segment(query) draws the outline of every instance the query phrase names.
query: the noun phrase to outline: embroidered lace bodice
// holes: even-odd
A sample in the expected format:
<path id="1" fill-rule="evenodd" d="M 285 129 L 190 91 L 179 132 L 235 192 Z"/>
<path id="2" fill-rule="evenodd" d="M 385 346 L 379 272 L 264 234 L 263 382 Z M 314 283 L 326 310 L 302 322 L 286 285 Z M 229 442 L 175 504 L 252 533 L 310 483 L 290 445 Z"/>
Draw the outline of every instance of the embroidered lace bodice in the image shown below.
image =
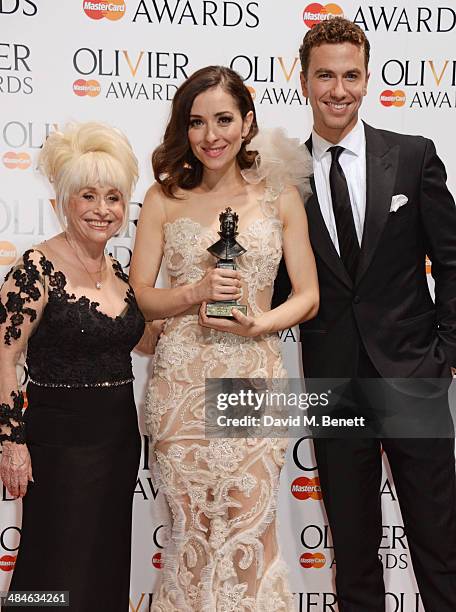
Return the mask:
<path id="1" fill-rule="evenodd" d="M 176 379 L 172 387 L 173 394 L 177 393 L 183 383 L 204 385 L 205 378 L 220 377 L 282 378 L 286 376 L 282 361 L 279 338 L 275 333 L 256 338 L 249 338 L 205 328 L 198 325 L 198 306 L 188 311 L 167 319 L 164 331 L 156 347 L 153 372 L 157 382 L 152 384 L 146 409 L 146 418 L 155 441 L 160 439 L 162 426 L 170 435 L 170 422 L 165 426 L 160 417 L 163 412 L 169 409 L 169 393 L 171 380 Z M 247 304 L 249 314 L 256 315 L 270 308 L 274 282 L 282 254 L 282 225 L 278 216 L 277 203 L 279 193 L 267 189 L 259 203 L 257 217 L 246 227 L 239 232 L 237 240 L 247 251 L 236 259 L 236 266 L 241 275 L 242 295 L 240 302 Z M 180 217 L 164 224 L 164 265 L 169 277 L 171 287 L 192 283 L 201 279 L 209 267 L 214 267 L 217 260 L 206 249 L 220 238 L 216 230 L 205 226 L 190 217 Z M 189 433 L 186 429 L 187 421 L 193 435 L 195 426 L 203 434 L 203 425 L 193 422 L 198 403 L 181 411 L 174 426 L 181 437 Z M 168 388 L 164 395 L 161 384 L 162 380 Z"/>
<path id="2" fill-rule="evenodd" d="M 274 280 L 276 275 L 282 252 L 282 225 L 274 205 L 278 195 L 268 190 L 261 202 L 261 215 L 239 232 L 237 239 L 247 252 L 236 259 L 236 265 L 242 277 L 244 292 L 243 303 L 246 299 L 251 314 L 256 315 L 270 308 Z M 164 262 L 172 287 L 195 282 L 203 277 L 208 268 L 214 267 L 217 260 L 206 249 L 219 239 L 216 229 L 204 227 L 200 222 L 188 217 L 180 217 L 171 222 L 165 223 L 164 230 L 165 237 Z"/>
<path id="3" fill-rule="evenodd" d="M 145 409 L 146 422 L 155 450 L 156 462 L 153 469 L 170 507 L 173 518 L 170 540 L 164 554 L 165 560 L 160 587 L 154 598 L 153 612 L 290 612 L 294 609 L 276 539 L 275 510 L 279 476 L 287 443 L 285 439 L 206 439 L 204 427 L 205 378 L 221 377 L 282 378 L 286 376 L 282 361 L 278 335 L 272 333 L 253 339 L 201 327 L 198 323 L 198 307 L 188 311 L 168 319 L 156 349 Z M 259 202 L 255 218 L 245 226 L 240 225 L 237 240 L 247 252 L 235 260 L 241 275 L 243 295 L 240 302 L 248 305 L 248 313 L 255 315 L 270 308 L 274 281 L 282 254 L 282 226 L 278 214 L 278 194 L 268 188 Z M 189 216 L 172 219 L 164 225 L 164 249 L 163 262 L 172 288 L 201 280 L 209 267 L 214 267 L 216 260 L 206 249 L 219 239 L 217 231 Z"/>
<path id="4" fill-rule="evenodd" d="M 33 324 L 38 316 L 39 322 L 27 343 L 27 366 L 30 379 L 44 386 L 80 387 L 109 385 L 133 379 L 130 353 L 141 337 L 144 329 L 144 319 L 137 305 L 133 292 L 119 263 L 113 260 L 112 265 L 116 275 L 126 284 L 125 308 L 119 316 L 111 317 L 99 310 L 99 304 L 83 296 L 77 299 L 75 295 L 67 292 L 67 281 L 63 272 L 55 270 L 52 262 L 40 253 L 38 265 L 36 257 L 31 258 L 31 254 L 38 251 L 29 250 L 24 255 L 21 262 L 10 271 L 5 279 L 5 286 L 9 289 L 0 304 L 0 324 L 4 324 L 5 331 L 3 341 L 8 345 L 22 341 L 23 326 Z M 19 407 L 22 401 L 20 395 L 13 394 L 15 409 L 3 403 L 0 423 L 11 425 L 10 421 L 21 421 Z M 17 438 L 23 439 L 23 428 L 20 423 L 20 428 L 15 430 Z M 42 298 L 46 293 L 47 301 L 43 309 Z"/>

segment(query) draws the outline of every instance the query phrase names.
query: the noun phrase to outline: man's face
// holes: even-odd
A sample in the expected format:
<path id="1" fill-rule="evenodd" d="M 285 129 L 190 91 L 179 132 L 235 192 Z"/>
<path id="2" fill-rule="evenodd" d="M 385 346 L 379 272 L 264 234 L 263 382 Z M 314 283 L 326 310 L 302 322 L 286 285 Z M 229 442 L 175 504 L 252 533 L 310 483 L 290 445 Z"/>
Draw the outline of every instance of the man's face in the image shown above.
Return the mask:
<path id="1" fill-rule="evenodd" d="M 234 236 L 235 230 L 235 224 L 234 220 L 231 216 L 227 216 L 224 220 L 223 228 L 225 236 L 230 237 Z"/>
<path id="2" fill-rule="evenodd" d="M 304 96 L 308 98 L 313 111 L 314 123 L 314 129 L 320 136 L 333 143 L 337 143 L 352 130 L 358 119 L 358 112 L 363 98 L 366 94 L 369 75 L 366 71 L 364 59 L 364 49 L 351 43 L 346 42 L 334 44 L 323 44 L 312 49 L 310 53 L 310 60 L 307 75 L 301 74 L 301 83 Z"/>

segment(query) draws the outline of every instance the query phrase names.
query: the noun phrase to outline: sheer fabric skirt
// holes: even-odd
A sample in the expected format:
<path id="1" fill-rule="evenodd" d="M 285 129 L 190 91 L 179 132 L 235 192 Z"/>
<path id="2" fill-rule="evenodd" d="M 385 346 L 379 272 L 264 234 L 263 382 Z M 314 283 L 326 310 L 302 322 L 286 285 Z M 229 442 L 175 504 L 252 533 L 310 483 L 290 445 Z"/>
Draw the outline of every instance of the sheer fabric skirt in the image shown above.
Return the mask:
<path id="1" fill-rule="evenodd" d="M 289 612 L 295 609 L 286 576 L 287 572 L 280 555 L 276 530 L 276 507 L 280 473 L 288 440 L 251 438 L 227 439 L 204 439 L 204 385 L 206 377 L 284 378 L 286 374 L 282 364 L 278 337 L 270 336 L 254 340 L 201 328 L 193 314 L 170 320 L 157 346 L 152 377 L 146 402 L 146 421 L 155 449 L 155 476 L 169 504 L 172 520 L 167 547 L 165 551 L 161 582 L 154 597 L 153 612 Z"/>

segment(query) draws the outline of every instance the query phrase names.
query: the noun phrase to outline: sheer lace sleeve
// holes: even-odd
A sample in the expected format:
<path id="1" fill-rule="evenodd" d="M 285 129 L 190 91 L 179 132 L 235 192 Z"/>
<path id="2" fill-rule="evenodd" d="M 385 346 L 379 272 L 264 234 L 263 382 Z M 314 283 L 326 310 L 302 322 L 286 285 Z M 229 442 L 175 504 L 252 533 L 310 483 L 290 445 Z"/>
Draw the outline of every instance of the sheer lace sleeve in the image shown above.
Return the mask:
<path id="1" fill-rule="evenodd" d="M 0 442 L 6 440 L 21 444 L 25 443 L 25 430 L 22 412 L 24 403 L 23 394 L 19 387 L 16 369 L 23 361 L 22 357 L 26 354 L 28 340 L 39 320 L 45 305 L 45 287 L 44 276 L 48 262 L 41 253 L 35 250 L 28 250 L 8 273 L 0 290 Z"/>

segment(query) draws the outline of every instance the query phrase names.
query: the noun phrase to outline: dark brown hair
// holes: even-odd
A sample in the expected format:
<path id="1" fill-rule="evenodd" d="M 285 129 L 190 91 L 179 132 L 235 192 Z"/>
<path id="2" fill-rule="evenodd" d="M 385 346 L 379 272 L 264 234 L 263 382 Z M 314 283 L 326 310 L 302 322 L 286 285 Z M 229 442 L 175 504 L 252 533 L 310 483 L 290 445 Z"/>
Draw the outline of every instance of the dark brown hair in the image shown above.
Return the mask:
<path id="1" fill-rule="evenodd" d="M 155 178 L 166 196 L 175 198 L 177 189 L 191 189 L 196 187 L 201 183 L 203 172 L 203 165 L 194 155 L 191 149 L 188 138 L 189 118 L 194 99 L 203 92 L 219 85 L 234 98 L 243 120 L 249 111 L 253 111 L 253 120 L 248 134 L 243 141 L 241 148 L 237 156 L 237 161 L 241 169 L 250 167 L 255 159 L 257 153 L 253 151 L 246 151 L 246 146 L 258 132 L 255 109 L 252 97 L 239 74 L 229 68 L 221 66 L 208 66 L 195 72 L 178 88 L 173 99 L 170 118 L 165 131 L 163 142 L 154 151 L 152 157 L 152 164 Z"/>
<path id="2" fill-rule="evenodd" d="M 307 32 L 300 47 L 299 52 L 302 70 L 305 78 L 307 76 L 310 60 L 310 54 L 312 49 L 323 44 L 335 44 L 348 42 L 364 49 L 365 68 L 367 73 L 370 53 L 370 44 L 364 32 L 360 27 L 349 20 L 341 17 L 335 17 L 330 19 L 320 22 Z"/>

